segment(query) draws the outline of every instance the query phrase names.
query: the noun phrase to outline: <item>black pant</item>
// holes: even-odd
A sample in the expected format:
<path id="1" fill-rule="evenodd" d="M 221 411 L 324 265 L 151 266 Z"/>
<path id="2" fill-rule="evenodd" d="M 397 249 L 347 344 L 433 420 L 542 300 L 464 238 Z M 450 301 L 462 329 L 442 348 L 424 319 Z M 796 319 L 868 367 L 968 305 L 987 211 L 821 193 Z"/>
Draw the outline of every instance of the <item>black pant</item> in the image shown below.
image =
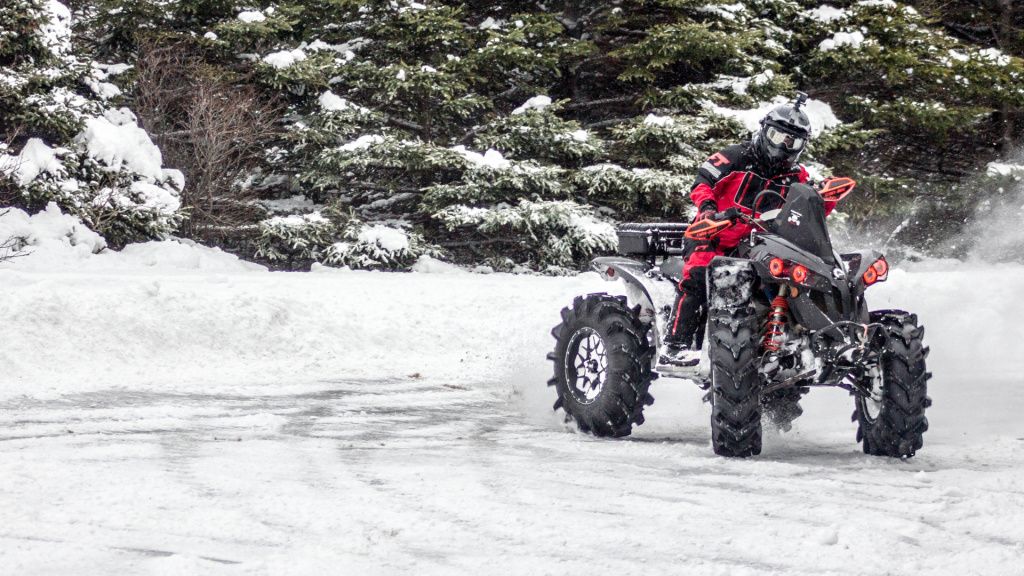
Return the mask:
<path id="1" fill-rule="evenodd" d="M 679 292 L 669 324 L 669 330 L 664 341 L 671 344 L 698 347 L 702 344 L 703 332 L 699 330 L 706 316 L 707 300 L 706 280 L 707 274 L 707 267 L 699 267 L 690 269 L 690 276 L 679 283 Z"/>

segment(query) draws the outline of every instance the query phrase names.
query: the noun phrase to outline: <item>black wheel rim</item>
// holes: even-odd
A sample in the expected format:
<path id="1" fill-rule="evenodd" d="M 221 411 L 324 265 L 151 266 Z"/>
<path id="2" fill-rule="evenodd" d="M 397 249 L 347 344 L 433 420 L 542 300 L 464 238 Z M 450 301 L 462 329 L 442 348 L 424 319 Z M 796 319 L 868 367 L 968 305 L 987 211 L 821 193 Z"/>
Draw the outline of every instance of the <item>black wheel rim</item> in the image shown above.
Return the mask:
<path id="1" fill-rule="evenodd" d="M 569 390 L 579 404 L 590 404 L 596 401 L 603 389 L 606 380 L 607 370 L 607 358 L 604 340 L 596 330 L 588 327 L 582 327 L 575 332 L 571 338 L 566 350 L 565 361 L 565 377 Z"/>

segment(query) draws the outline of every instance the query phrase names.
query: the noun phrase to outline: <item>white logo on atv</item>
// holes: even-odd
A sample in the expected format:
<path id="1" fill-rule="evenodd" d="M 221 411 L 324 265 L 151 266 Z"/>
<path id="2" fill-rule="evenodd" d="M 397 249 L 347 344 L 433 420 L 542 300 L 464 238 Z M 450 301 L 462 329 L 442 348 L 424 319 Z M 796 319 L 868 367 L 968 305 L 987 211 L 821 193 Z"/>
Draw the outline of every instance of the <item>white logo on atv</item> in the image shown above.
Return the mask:
<path id="1" fill-rule="evenodd" d="M 801 213 L 794 210 L 789 217 L 788 220 L 789 223 L 795 226 L 800 226 L 800 220 L 802 217 Z"/>
<path id="2" fill-rule="evenodd" d="M 845 273 L 842 269 L 837 267 L 833 269 L 832 273 L 834 278 L 838 280 L 845 278 Z"/>

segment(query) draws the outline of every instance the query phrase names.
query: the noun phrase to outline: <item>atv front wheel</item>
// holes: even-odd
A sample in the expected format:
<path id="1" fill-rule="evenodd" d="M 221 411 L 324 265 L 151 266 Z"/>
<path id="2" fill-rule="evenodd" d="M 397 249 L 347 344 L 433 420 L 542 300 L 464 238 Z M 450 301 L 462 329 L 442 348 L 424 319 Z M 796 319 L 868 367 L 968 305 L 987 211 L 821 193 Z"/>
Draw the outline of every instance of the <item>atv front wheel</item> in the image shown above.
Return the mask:
<path id="1" fill-rule="evenodd" d="M 559 393 L 553 409 L 563 408 L 568 418 L 575 420 L 579 430 L 603 437 L 622 437 L 630 434 L 634 423 L 643 424 L 643 407 L 654 402 L 647 390 L 657 374 L 651 371 L 655 349 L 649 344 L 647 335 L 650 327 L 639 320 L 639 306 L 629 310 L 624 296 L 611 296 L 602 293 L 575 298 L 573 305 L 562 310 L 562 322 L 551 331 L 556 340 L 555 350 L 547 356 L 554 364 L 554 376 L 547 382 Z"/>
<path id="2" fill-rule="evenodd" d="M 906 458 L 911 457 L 923 446 L 923 433 L 929 428 L 925 410 L 931 403 L 927 395 L 927 381 L 930 375 L 926 370 L 925 360 L 928 350 L 923 344 L 924 327 L 919 326 L 916 315 L 900 312 L 885 311 L 871 313 L 871 321 L 884 324 L 890 338 L 880 366 L 874 370 L 865 384 L 872 392 L 871 398 L 857 396 L 854 418 L 858 423 L 857 440 L 862 441 L 864 453 L 875 455 Z"/>
<path id="3" fill-rule="evenodd" d="M 758 371 L 759 343 L 758 318 L 752 305 L 753 289 L 756 275 L 749 262 L 716 257 L 709 269 L 710 308 L 709 315 L 709 355 L 711 363 L 712 408 L 711 423 L 712 446 L 716 454 L 732 457 L 747 457 L 760 454 L 762 446 L 760 379 Z"/>

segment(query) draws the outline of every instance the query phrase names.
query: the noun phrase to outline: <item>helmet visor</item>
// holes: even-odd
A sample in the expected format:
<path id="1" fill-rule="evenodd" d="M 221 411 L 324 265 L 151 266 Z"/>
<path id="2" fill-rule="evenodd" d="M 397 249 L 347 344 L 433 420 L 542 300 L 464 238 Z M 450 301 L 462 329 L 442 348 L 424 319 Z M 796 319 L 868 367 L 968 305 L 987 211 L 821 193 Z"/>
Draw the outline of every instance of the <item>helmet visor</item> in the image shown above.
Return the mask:
<path id="1" fill-rule="evenodd" d="M 804 147 L 806 143 L 806 139 L 778 129 L 773 126 L 768 126 L 765 134 L 767 139 L 774 147 L 783 149 L 794 152 L 801 151 Z"/>

